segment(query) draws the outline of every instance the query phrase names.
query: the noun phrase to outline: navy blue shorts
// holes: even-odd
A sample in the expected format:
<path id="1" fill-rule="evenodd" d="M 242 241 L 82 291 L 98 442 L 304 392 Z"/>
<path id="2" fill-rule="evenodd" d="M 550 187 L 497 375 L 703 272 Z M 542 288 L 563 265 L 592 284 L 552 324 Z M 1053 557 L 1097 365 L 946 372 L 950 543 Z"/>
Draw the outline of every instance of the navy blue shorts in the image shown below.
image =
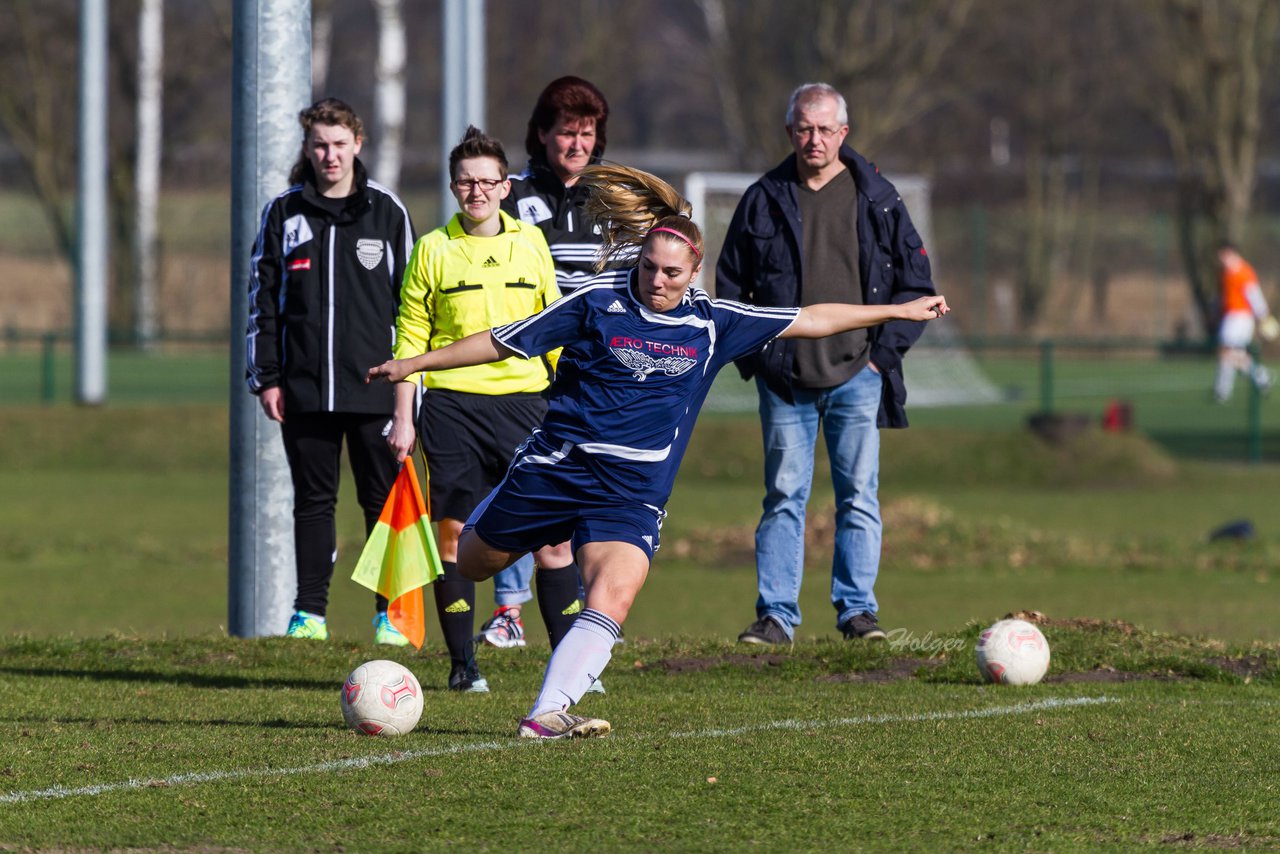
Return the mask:
<path id="1" fill-rule="evenodd" d="M 485 498 L 470 516 L 464 529 L 474 529 L 478 537 L 493 548 L 515 553 L 532 551 L 543 546 L 571 540 L 574 552 L 589 542 L 629 542 L 644 551 L 651 560 L 659 545 L 659 532 L 666 514 L 662 508 L 639 502 L 630 502 L 604 489 L 590 466 L 601 464 L 568 443 L 554 443 L 538 430 L 519 449 L 503 481 Z"/>
<path id="2" fill-rule="evenodd" d="M 548 405 L 544 395 L 533 393 L 486 395 L 439 389 L 427 389 L 419 413 L 418 428 L 428 466 L 428 497 L 432 518 L 465 520 L 490 491 L 500 482 L 512 461 L 514 451 L 542 421 Z"/>

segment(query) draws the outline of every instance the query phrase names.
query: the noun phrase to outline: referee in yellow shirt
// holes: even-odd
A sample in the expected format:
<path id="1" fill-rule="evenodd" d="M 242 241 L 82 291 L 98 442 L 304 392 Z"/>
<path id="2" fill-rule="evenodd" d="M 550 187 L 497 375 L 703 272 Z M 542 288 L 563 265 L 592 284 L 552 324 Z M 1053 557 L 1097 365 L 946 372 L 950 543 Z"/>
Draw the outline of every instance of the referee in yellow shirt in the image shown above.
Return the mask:
<path id="1" fill-rule="evenodd" d="M 456 572 L 457 544 L 465 520 L 504 476 L 515 450 L 542 421 L 557 352 L 537 361 L 512 358 L 496 363 L 410 376 L 396 387 L 395 414 L 387 441 L 401 461 L 412 449 L 415 437 L 414 402 L 421 395 L 415 432 L 421 437 L 429 473 L 430 512 L 436 522 L 444 576 L 433 585 L 437 610 L 451 661 L 449 689 L 482 693 L 489 690 L 474 661 L 475 584 Z M 422 237 L 414 247 L 403 282 L 394 349 L 398 359 L 437 349 L 474 333 L 532 315 L 560 297 L 553 262 L 542 231 L 501 211 L 500 204 L 510 191 L 507 157 L 499 142 L 472 126 L 449 155 L 451 188 L 461 210 L 445 225 Z M 578 573 L 568 542 L 538 551 L 537 595 L 553 641 L 564 635 L 575 616 L 571 607 L 578 594 Z"/>

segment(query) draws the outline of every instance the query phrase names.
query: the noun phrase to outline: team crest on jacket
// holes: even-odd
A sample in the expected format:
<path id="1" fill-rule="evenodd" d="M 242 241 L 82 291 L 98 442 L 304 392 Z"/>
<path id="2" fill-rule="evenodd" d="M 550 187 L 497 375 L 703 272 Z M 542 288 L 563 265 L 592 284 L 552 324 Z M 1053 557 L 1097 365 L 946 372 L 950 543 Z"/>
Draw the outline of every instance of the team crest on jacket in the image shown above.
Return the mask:
<path id="1" fill-rule="evenodd" d="M 382 261 L 384 253 L 384 245 L 380 239 L 357 239 L 356 252 L 357 258 L 366 269 L 373 270 Z"/>
<path id="2" fill-rule="evenodd" d="M 686 372 L 697 364 L 697 348 L 640 341 L 619 336 L 610 341 L 609 351 L 633 373 L 636 380 L 643 381 L 652 373 L 661 372 L 669 376 L 677 376 Z M 659 354 L 657 358 L 645 350 L 651 350 Z"/>

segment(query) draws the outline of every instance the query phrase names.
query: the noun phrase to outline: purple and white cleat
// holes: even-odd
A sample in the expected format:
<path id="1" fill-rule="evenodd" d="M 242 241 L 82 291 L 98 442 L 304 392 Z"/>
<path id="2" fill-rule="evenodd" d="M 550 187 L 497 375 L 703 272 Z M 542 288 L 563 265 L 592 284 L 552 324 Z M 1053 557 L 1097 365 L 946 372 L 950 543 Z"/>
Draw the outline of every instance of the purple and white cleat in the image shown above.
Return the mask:
<path id="1" fill-rule="evenodd" d="M 553 739 L 598 737 L 607 735 L 611 730 L 611 724 L 605 720 L 581 717 L 562 711 L 554 711 L 523 720 L 520 724 L 517 735 L 521 738 Z"/>

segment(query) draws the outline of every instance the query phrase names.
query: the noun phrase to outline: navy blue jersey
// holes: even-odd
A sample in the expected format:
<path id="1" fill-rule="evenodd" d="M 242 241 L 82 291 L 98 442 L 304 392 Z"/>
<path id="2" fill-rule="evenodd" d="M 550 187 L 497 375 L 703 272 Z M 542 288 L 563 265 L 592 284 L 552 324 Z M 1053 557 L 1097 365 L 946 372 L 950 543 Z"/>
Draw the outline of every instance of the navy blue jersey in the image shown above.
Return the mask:
<path id="1" fill-rule="evenodd" d="M 681 304 L 665 314 L 650 311 L 633 295 L 634 269 L 626 282 L 604 282 L 583 287 L 528 318 L 493 329 L 492 335 L 503 346 L 528 359 L 563 346 L 543 431 L 585 453 L 602 483 L 622 499 L 663 506 L 668 498 L 699 411 L 718 371 L 735 359 L 760 349 L 789 327 L 800 311 L 794 307 L 759 307 L 710 298 L 706 291 L 690 286 Z"/>

